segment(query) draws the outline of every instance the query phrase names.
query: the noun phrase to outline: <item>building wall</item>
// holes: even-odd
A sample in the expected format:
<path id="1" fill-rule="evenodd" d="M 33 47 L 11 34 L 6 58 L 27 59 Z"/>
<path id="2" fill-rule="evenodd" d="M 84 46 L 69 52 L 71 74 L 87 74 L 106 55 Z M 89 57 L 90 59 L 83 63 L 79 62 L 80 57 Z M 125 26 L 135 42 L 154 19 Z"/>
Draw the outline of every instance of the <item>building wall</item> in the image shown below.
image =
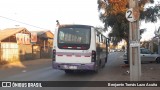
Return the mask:
<path id="1" fill-rule="evenodd" d="M 32 50 L 32 45 L 19 45 L 19 50 L 20 60 L 29 60 L 33 59 Z"/>
<path id="2" fill-rule="evenodd" d="M 21 59 L 19 58 L 18 45 L 15 43 L 7 42 L 4 42 L 0 43 L 1 44 L 0 47 L 0 62 L 7 62 L 18 61 Z"/>
<path id="3" fill-rule="evenodd" d="M 52 48 L 47 46 L 46 46 L 44 50 L 44 47 L 41 47 L 41 58 L 51 58 L 52 50 Z"/>
<path id="4" fill-rule="evenodd" d="M 53 43 L 53 39 L 49 39 L 39 38 L 38 41 L 39 41 L 38 44 L 40 47 L 40 58 L 51 58 L 52 52 Z"/>
<path id="5" fill-rule="evenodd" d="M 38 40 L 36 44 L 28 44 L 28 45 L 19 44 L 18 46 L 17 41 L 16 41 L 16 34 L 15 35 L 13 35 L 5 39 L 2 41 L 0 42 L 0 64 L 2 60 L 4 61 L 5 60 L 5 61 L 15 61 L 15 60 L 32 60 L 32 59 L 39 59 L 39 58 L 51 58 L 51 55 L 52 55 L 53 39 L 49 39 L 50 37 L 53 37 L 53 35 L 52 34 L 45 34 L 45 35 L 43 35 L 43 37 L 42 36 L 41 37 L 38 37 Z M 20 33 L 29 33 L 30 32 L 24 31 Z M 4 44 L 2 45 L 2 43 L 5 43 L 5 47 L 2 48 L 1 46 L 4 46 Z M 44 44 L 44 40 L 45 40 L 45 44 Z"/>
<path id="6" fill-rule="evenodd" d="M 32 46 L 33 50 L 32 48 L 33 52 L 32 50 L 33 54 L 32 52 L 33 55 L 34 60 L 35 59 L 39 59 L 40 57 L 40 46 L 36 45 L 34 45 Z"/>

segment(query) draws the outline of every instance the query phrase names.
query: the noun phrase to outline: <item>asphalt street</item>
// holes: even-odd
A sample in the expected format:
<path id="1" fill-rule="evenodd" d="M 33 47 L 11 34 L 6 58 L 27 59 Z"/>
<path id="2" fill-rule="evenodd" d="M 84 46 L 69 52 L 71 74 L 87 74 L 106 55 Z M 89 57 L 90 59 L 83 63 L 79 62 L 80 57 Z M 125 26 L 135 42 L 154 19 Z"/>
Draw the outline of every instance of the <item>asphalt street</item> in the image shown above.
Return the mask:
<path id="1" fill-rule="evenodd" d="M 4 66 L 1 66 L 0 73 L 0 80 L 3 81 L 129 81 L 129 73 L 126 72 L 130 69 L 123 63 L 123 57 L 124 52 L 115 52 L 109 54 L 108 61 L 103 69 L 102 69 L 97 73 L 96 74 L 91 72 L 77 72 L 70 74 L 65 74 L 65 72 L 64 71 L 52 69 L 51 63 L 51 59 L 41 59 L 25 61 L 21 62 L 17 64 L 12 64 Z M 69 88 L 63 87 L 56 87 L 52 88 L 0 88 L 0 90 L 22 90 L 20 89 L 27 90 L 51 90 L 49 89 L 56 90 L 95 90 L 99 89 L 104 90 L 146 90 L 154 89 L 152 88 L 140 88 L 142 87 L 137 88 L 125 87 L 121 88 L 107 87 L 67 87 Z M 142 67 L 142 81 L 160 81 L 159 75 L 160 75 L 158 71 L 160 70 L 159 64 L 151 63 L 147 64 L 143 64 Z M 154 88 L 155 90 L 159 90 L 159 88 Z M 156 70 L 156 74 L 155 72 Z"/>

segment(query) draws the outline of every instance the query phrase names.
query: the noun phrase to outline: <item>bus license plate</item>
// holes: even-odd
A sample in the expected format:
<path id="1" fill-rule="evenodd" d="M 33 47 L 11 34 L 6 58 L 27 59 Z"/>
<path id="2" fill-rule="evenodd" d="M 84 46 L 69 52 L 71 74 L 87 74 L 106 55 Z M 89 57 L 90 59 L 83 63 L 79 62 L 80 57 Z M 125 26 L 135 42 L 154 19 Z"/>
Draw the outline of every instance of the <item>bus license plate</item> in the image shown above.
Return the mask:
<path id="1" fill-rule="evenodd" d="M 64 65 L 64 68 L 67 69 L 77 69 L 77 66 L 72 66 Z"/>

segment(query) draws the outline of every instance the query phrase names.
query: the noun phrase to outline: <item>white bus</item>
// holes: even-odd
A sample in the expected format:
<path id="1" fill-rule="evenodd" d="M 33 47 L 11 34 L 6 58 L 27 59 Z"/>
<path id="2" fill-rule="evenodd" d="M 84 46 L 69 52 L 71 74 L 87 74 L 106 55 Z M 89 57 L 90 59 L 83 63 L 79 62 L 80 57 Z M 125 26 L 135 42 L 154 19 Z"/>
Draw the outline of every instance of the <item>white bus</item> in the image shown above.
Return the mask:
<path id="1" fill-rule="evenodd" d="M 70 73 L 76 70 L 91 70 L 97 72 L 102 67 L 104 67 L 106 62 L 107 62 L 108 50 L 108 40 L 104 35 L 97 31 L 95 29 L 93 26 L 83 25 L 61 25 L 55 30 L 54 37 L 53 55 L 52 58 L 52 66 L 54 69 L 58 69 L 63 70 L 67 73 Z"/>

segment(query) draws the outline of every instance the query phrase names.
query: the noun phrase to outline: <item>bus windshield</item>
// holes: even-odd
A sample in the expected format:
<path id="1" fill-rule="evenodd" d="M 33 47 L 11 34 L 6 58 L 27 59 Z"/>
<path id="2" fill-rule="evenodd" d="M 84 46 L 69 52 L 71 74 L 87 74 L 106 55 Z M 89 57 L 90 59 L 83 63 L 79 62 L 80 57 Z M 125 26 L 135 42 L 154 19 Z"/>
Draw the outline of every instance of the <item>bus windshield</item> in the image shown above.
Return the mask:
<path id="1" fill-rule="evenodd" d="M 58 32 L 58 48 L 63 49 L 75 49 L 84 50 L 89 49 L 90 45 L 91 31 L 91 29 L 89 28 L 80 28 L 72 27 L 74 28 L 70 27 L 62 27 L 64 28 L 60 28 Z"/>

